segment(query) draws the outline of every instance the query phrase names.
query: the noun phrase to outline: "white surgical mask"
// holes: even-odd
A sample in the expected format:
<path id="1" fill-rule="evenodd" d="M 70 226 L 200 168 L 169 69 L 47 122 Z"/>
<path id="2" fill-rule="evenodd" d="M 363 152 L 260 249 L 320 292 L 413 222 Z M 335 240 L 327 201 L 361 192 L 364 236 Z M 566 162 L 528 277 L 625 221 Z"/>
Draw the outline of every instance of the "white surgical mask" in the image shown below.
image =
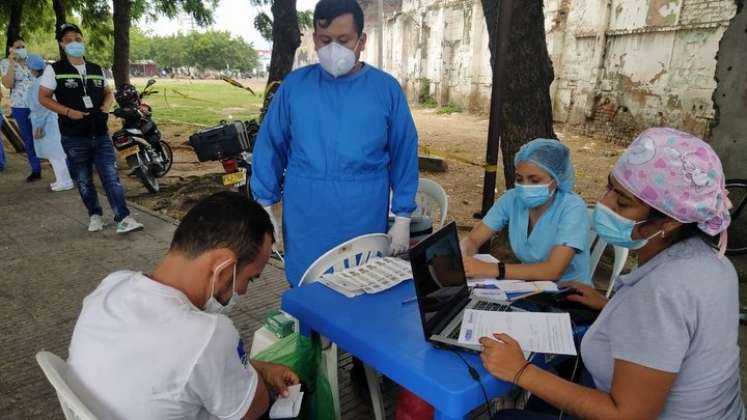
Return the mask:
<path id="1" fill-rule="evenodd" d="M 203 308 L 205 312 L 228 315 L 233 307 L 238 301 L 238 295 L 235 290 L 236 274 L 237 266 L 234 262 L 232 282 L 232 294 L 228 302 L 224 305 L 220 303 L 214 295 L 215 283 L 217 279 L 217 274 L 211 281 L 211 293 L 209 298 Z M 215 271 L 220 272 L 224 265 L 230 263 L 230 259 L 219 266 Z"/>
<path id="2" fill-rule="evenodd" d="M 354 50 L 358 45 L 359 40 L 353 50 L 343 46 L 335 42 L 332 42 L 318 50 L 319 61 L 323 69 L 336 78 L 348 74 L 353 68 L 357 61 Z"/>

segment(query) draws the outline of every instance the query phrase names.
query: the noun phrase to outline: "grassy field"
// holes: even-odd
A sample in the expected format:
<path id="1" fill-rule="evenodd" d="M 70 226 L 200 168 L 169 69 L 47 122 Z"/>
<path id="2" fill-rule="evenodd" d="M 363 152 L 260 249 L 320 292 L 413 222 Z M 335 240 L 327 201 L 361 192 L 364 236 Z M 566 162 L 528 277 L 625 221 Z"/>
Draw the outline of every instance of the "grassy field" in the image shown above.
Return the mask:
<path id="1" fill-rule="evenodd" d="M 177 126 L 190 126 L 194 128 L 214 126 L 218 124 L 220 120 L 244 120 L 258 116 L 262 101 L 261 94 L 264 88 L 264 81 L 241 81 L 245 85 L 249 86 L 258 94 L 254 96 L 249 92 L 219 80 L 184 80 L 156 79 L 157 83 L 151 89 L 159 92 L 148 97 L 147 102 L 154 108 L 154 118 L 158 123 L 160 127 L 167 128 Z M 140 91 L 145 85 L 146 79 L 133 79 L 134 84 Z"/>

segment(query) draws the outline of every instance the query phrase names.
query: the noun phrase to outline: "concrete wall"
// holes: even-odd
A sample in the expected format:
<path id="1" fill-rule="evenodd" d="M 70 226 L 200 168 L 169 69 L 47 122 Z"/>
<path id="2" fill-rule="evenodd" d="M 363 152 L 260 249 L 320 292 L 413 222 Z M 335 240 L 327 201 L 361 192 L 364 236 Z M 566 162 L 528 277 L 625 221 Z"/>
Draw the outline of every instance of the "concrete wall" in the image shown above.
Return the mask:
<path id="1" fill-rule="evenodd" d="M 600 133 L 617 142 L 628 143 L 642 128 L 659 125 L 673 126 L 706 137 L 714 112 L 711 98 L 716 85 L 714 78 L 718 45 L 729 21 L 735 15 L 736 5 L 732 0 L 612 0 L 597 2 L 572 0 L 561 37 L 550 28 L 547 35 L 561 40 L 549 45 L 557 76 L 552 91 L 555 121 L 582 126 L 588 131 Z"/>
<path id="2" fill-rule="evenodd" d="M 711 143 L 721 158 L 727 177 L 747 179 L 747 154 L 744 149 L 747 144 L 747 73 L 744 68 L 747 61 L 747 7 L 746 5 L 734 19 L 723 37 L 718 55 L 718 64 L 716 70 L 716 78 L 719 84 L 714 94 L 714 102 L 718 110 L 717 117 L 711 136 Z"/>

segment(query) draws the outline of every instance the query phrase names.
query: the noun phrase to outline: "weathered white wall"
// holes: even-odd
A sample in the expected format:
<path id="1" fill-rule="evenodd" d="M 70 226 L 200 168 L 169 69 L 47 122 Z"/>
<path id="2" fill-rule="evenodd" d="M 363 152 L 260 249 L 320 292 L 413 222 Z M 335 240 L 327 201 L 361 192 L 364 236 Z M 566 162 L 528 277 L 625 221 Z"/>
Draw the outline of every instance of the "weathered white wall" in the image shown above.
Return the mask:
<path id="1" fill-rule="evenodd" d="M 544 0 L 548 51 L 554 64 L 555 78 L 551 91 L 555 120 L 603 133 L 614 140 L 627 141 L 642 128 L 654 125 L 670 125 L 704 136 L 714 115 L 711 97 L 716 86 L 714 75 L 719 41 L 736 10 L 734 0 Z M 398 78 L 411 100 L 417 101 L 428 95 L 441 106 L 453 103 L 474 111 L 488 111 L 492 76 L 489 59 L 488 36 L 480 0 L 386 0 L 384 15 L 384 69 Z M 375 1 L 360 0 L 366 17 L 367 47 L 362 58 L 369 63 L 381 67 L 377 60 L 379 25 Z M 304 44 L 297 57 L 297 65 L 316 61 L 312 46 Z"/>
<path id="2" fill-rule="evenodd" d="M 732 0 L 612 0 L 596 2 L 573 0 L 567 18 L 563 41 L 548 46 L 555 65 L 556 80 L 553 86 L 554 117 L 558 121 L 583 126 L 590 130 L 604 133 L 621 142 L 629 141 L 640 129 L 655 125 L 668 125 L 706 136 L 710 122 L 714 116 L 712 97 L 716 84 L 714 77 L 718 44 L 729 21 L 737 10 Z"/>

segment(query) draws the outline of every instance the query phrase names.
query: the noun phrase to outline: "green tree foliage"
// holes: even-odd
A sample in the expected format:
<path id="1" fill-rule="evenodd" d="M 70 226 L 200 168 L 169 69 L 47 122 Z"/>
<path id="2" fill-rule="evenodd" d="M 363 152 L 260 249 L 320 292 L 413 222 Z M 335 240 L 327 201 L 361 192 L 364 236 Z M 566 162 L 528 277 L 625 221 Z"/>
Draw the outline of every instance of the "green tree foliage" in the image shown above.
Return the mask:
<path id="1" fill-rule="evenodd" d="M 273 33 L 272 29 L 273 21 L 272 17 L 264 11 L 260 11 L 254 21 L 254 27 L 267 42 L 273 42 Z M 307 10 L 305 11 L 297 11 L 297 15 L 298 25 L 301 32 L 313 27 L 313 11 Z M 251 4 L 257 7 L 261 7 L 271 5 L 273 4 L 273 0 L 250 0 Z"/>
<path id="2" fill-rule="evenodd" d="M 130 60 L 152 59 L 161 67 L 174 67 L 189 66 L 198 68 L 202 70 L 222 70 L 228 68 L 245 72 L 253 71 L 257 64 L 257 54 L 252 44 L 245 42 L 241 37 L 233 37 L 229 32 L 219 31 L 194 32 L 187 34 L 179 34 L 167 36 L 149 36 L 136 28 L 130 32 Z"/>

